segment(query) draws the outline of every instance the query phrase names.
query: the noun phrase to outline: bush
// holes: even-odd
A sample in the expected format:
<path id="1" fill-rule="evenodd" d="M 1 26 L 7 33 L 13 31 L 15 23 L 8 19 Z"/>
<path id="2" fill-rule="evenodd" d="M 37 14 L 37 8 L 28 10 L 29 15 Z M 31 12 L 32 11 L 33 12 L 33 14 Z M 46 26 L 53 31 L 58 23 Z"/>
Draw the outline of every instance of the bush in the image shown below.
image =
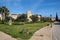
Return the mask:
<path id="1" fill-rule="evenodd" d="M 22 25 L 26 24 L 23 22 L 18 23 L 21 25 Z"/>
<path id="2" fill-rule="evenodd" d="M 26 35 L 31 35 L 33 33 L 31 32 L 27 29 L 23 29 L 18 33 Z"/>
<path id="3" fill-rule="evenodd" d="M 2 21 L 0 19 L 0 24 L 2 24 Z"/>
<path id="4" fill-rule="evenodd" d="M 49 24 L 46 25 L 49 26 Z"/>
<path id="5" fill-rule="evenodd" d="M 32 24 L 34 22 L 30 21 L 32 22 L 24 22 L 27 24 Z"/>
<path id="6" fill-rule="evenodd" d="M 26 23 L 22 22 L 13 22 L 14 25 L 24 25 Z"/>

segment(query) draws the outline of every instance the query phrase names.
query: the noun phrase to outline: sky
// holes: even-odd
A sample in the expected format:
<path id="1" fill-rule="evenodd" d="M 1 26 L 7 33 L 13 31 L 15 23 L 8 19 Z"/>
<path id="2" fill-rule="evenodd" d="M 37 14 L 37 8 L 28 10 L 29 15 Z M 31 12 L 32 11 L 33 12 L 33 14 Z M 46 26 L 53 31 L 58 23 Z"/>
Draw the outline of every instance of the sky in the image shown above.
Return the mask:
<path id="1" fill-rule="evenodd" d="M 19 14 L 26 13 L 27 10 L 29 10 L 33 13 L 31 14 L 38 14 L 44 16 L 50 16 L 51 13 L 53 18 L 54 17 L 56 16 L 56 11 L 60 20 L 60 0 L 0 0 L 0 6 L 6 6 L 10 12 L 10 14 Z"/>

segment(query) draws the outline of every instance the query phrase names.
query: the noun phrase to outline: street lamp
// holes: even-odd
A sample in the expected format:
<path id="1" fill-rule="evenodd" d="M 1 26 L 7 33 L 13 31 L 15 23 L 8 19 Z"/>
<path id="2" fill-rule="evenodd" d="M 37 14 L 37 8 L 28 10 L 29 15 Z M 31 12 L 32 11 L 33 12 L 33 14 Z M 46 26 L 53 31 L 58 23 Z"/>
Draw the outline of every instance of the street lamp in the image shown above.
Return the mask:
<path id="1" fill-rule="evenodd" d="M 52 14 L 50 14 L 50 19 L 52 22 Z"/>
<path id="2" fill-rule="evenodd" d="M 51 26 L 52 29 L 52 14 L 50 14 Z"/>

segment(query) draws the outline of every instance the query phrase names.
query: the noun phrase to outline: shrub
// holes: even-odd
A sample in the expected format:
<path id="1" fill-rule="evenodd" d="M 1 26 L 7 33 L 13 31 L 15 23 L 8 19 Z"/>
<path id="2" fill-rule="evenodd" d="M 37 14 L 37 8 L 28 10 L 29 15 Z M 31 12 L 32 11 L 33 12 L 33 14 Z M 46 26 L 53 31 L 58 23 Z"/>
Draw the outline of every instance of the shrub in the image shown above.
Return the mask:
<path id="1" fill-rule="evenodd" d="M 23 22 L 18 23 L 21 25 L 22 25 L 26 24 Z"/>
<path id="2" fill-rule="evenodd" d="M 28 35 L 32 34 L 32 32 L 31 32 L 27 29 L 22 29 L 19 33 L 21 34 Z"/>
<path id="3" fill-rule="evenodd" d="M 49 24 L 46 25 L 49 26 Z"/>
<path id="4" fill-rule="evenodd" d="M 26 23 L 22 22 L 13 22 L 14 25 L 24 25 Z"/>

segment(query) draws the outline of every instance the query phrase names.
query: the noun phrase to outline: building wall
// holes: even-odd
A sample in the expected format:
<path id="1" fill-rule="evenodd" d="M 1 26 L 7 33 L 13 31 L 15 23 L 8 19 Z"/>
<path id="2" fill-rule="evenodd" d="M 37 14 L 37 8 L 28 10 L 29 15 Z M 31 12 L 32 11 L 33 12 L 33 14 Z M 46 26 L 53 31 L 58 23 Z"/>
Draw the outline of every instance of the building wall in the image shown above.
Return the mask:
<path id="1" fill-rule="evenodd" d="M 0 20 L 2 20 L 2 15 L 0 13 Z"/>
<path id="2" fill-rule="evenodd" d="M 32 14 L 30 10 L 29 10 L 26 12 L 28 21 L 29 22 L 30 22 L 33 20 L 29 17 L 32 16 Z M 8 15 L 10 16 L 14 19 L 18 19 L 16 18 L 21 14 L 12 14 Z M 2 15 L 0 13 L 0 18 L 2 21 Z M 38 16 L 39 20 L 37 21 L 40 21 L 40 16 Z"/>
<path id="3" fill-rule="evenodd" d="M 55 21 L 56 19 L 57 18 L 52 18 L 52 21 Z"/>
<path id="4" fill-rule="evenodd" d="M 38 14 L 38 19 L 39 17 L 38 21 L 40 21 L 40 16 Z"/>
<path id="5" fill-rule="evenodd" d="M 29 22 L 33 20 L 29 17 L 32 16 L 31 10 L 30 12 L 29 10 L 26 12 L 28 21 Z"/>
<path id="6" fill-rule="evenodd" d="M 18 15 L 16 14 L 11 14 L 11 16 L 13 19 L 17 19 Z"/>
<path id="7" fill-rule="evenodd" d="M 16 14 L 12 14 L 8 15 L 10 16 L 14 19 L 17 19 L 18 15 Z M 2 15 L 0 13 L 0 18 L 2 21 Z"/>

